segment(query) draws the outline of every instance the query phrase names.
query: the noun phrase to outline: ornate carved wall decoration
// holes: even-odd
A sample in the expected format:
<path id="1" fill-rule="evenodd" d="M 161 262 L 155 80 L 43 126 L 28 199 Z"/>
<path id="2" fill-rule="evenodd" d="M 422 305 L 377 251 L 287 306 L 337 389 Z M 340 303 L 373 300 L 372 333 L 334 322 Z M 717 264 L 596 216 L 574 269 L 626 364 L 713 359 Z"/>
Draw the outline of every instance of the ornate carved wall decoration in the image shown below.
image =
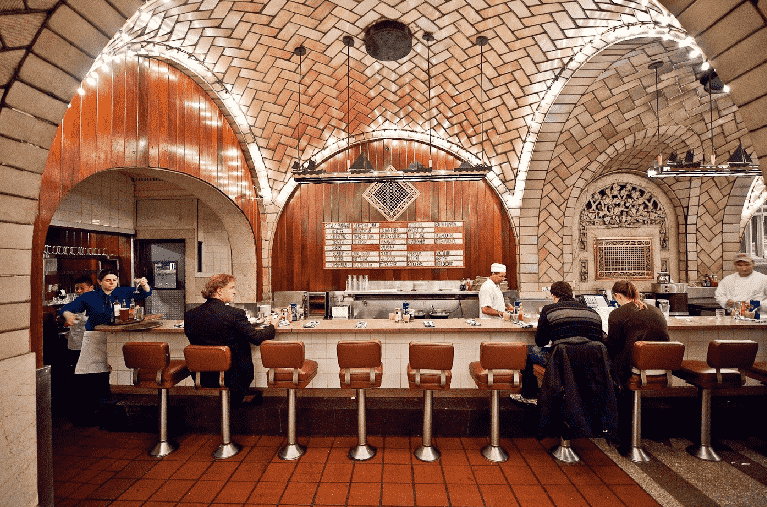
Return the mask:
<path id="1" fill-rule="evenodd" d="M 416 200 L 420 193 L 413 185 L 406 181 L 387 181 L 372 183 L 364 193 L 363 197 L 389 221 L 394 221 Z"/>
<path id="2" fill-rule="evenodd" d="M 579 244 L 581 250 L 586 250 L 586 232 L 588 226 L 599 226 L 613 228 L 634 228 L 657 224 L 660 228 L 660 244 L 661 250 L 668 250 L 669 244 L 666 215 L 660 203 L 649 190 L 630 183 L 613 183 L 591 195 L 581 212 L 579 223 Z"/>

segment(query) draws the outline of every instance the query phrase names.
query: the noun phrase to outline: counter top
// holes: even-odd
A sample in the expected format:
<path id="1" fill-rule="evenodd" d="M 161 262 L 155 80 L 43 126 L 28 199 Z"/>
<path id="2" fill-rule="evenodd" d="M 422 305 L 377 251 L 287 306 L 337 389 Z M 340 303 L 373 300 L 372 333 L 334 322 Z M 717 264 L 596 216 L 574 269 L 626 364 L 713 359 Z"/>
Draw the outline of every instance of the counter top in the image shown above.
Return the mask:
<path id="1" fill-rule="evenodd" d="M 367 319 L 365 328 L 356 327 L 360 320 L 352 319 L 345 320 L 336 319 L 334 320 L 318 320 L 319 324 L 313 328 L 304 328 L 305 321 L 292 322 L 289 326 L 275 326 L 277 333 L 378 333 L 384 331 L 388 333 L 439 332 L 459 332 L 464 333 L 496 331 L 535 332 L 535 327 L 524 328 L 512 322 L 499 319 L 476 319 L 480 326 L 469 325 L 465 319 L 431 319 L 435 327 L 425 327 L 423 323 L 425 319 L 416 319 L 408 323 L 396 323 L 387 319 Z M 714 316 L 680 316 L 671 318 L 669 322 L 669 330 L 709 330 L 732 329 L 767 329 L 767 318 L 761 322 L 738 320 L 728 317 L 719 320 Z M 98 325 L 95 330 L 113 333 L 139 331 L 153 333 L 183 333 L 182 320 L 162 320 L 160 326 L 148 330 L 142 329 L 131 329 L 132 324 L 114 325 Z M 160 315 L 151 315 L 146 317 L 145 321 L 159 319 Z"/>

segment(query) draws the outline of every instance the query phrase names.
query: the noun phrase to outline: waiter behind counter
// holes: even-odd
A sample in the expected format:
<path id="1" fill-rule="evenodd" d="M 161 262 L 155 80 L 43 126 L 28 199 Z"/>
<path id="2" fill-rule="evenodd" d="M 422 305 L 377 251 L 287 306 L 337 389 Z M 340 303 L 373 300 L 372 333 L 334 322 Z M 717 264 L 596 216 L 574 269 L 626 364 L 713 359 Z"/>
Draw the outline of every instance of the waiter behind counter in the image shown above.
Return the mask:
<path id="1" fill-rule="evenodd" d="M 98 286 L 95 290 L 84 292 L 73 301 L 63 306 L 59 312 L 64 320 L 64 325 L 70 327 L 74 325 L 78 314 L 85 312 L 87 318 L 75 370 L 74 384 L 76 388 L 73 392 L 73 414 L 78 415 L 72 423 L 85 425 L 100 424 L 100 418 L 104 416 L 103 409 L 112 402 L 109 381 L 110 368 L 107 362 L 106 334 L 94 331 L 96 326 L 110 323 L 114 314 L 114 306 L 117 302 L 122 305 L 128 304 L 132 301 L 142 301 L 152 294 L 146 278 L 137 279 L 138 287 L 118 287 L 119 282 L 118 273 L 111 269 L 104 269 L 97 274 Z"/>
<path id="2" fill-rule="evenodd" d="M 737 272 L 724 277 L 719 283 L 716 289 L 715 296 L 718 303 L 722 308 L 731 309 L 741 302 L 748 304 L 752 301 L 758 302 L 760 307 L 764 309 L 767 304 L 767 275 L 754 271 L 754 260 L 748 253 L 737 253 L 733 262 Z"/>

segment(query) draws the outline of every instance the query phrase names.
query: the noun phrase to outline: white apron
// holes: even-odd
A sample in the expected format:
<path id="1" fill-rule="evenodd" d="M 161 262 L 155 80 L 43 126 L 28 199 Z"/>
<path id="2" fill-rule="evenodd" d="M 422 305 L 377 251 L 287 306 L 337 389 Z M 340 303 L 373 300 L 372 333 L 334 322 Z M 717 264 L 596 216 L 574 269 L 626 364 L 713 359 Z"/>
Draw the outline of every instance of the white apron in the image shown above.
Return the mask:
<path id="1" fill-rule="evenodd" d="M 110 371 L 107 361 L 107 344 L 106 333 L 99 331 L 84 331 L 79 359 L 76 365 L 75 374 L 101 373 Z"/>

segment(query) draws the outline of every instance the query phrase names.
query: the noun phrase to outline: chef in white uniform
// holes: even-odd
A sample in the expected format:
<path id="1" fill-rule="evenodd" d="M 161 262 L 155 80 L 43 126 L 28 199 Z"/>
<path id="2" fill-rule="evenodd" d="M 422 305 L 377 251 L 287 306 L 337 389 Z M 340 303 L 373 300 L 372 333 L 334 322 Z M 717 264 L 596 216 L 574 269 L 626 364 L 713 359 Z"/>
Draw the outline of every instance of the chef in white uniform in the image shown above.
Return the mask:
<path id="1" fill-rule="evenodd" d="M 487 319 L 492 318 L 501 318 L 505 310 L 508 311 L 513 311 L 513 307 L 505 304 L 503 294 L 499 286 L 500 283 L 506 279 L 506 266 L 499 263 L 493 263 L 491 266 L 491 274 L 488 278 L 482 285 L 479 292 L 479 308 L 480 306 L 479 318 Z"/>
<path id="2" fill-rule="evenodd" d="M 720 306 L 724 308 L 732 307 L 736 302 L 756 300 L 761 302 L 761 308 L 764 309 L 767 304 L 767 275 L 754 271 L 754 262 L 751 256 L 745 253 L 738 253 L 733 260 L 737 272 L 724 277 L 718 284 L 715 294 L 716 299 Z"/>

